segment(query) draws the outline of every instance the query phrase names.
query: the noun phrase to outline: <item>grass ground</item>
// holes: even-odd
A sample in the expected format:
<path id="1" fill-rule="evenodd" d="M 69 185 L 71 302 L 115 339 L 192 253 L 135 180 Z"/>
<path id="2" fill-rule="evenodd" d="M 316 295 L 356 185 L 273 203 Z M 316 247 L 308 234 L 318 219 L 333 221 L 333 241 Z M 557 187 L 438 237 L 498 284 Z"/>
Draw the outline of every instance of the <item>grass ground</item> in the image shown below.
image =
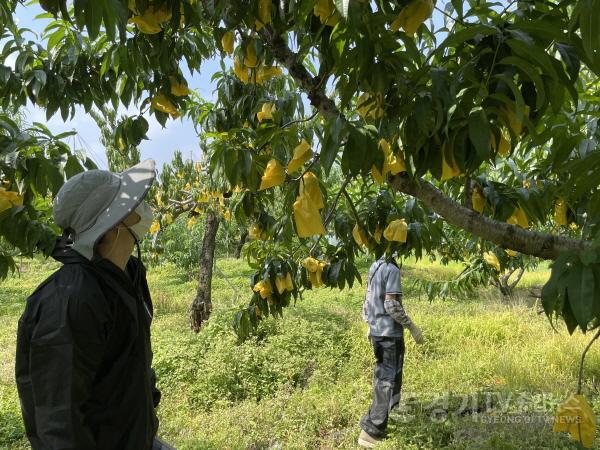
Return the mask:
<path id="1" fill-rule="evenodd" d="M 149 281 L 156 307 L 153 335 L 155 366 L 164 398 L 159 408 L 160 434 L 180 449 L 355 449 L 359 420 L 370 404 L 373 356 L 360 317 L 363 287 L 342 291 L 323 289 L 305 293 L 304 298 L 284 313 L 284 318 L 264 320 L 256 337 L 238 346 L 229 324 L 236 306 L 246 301 L 249 270 L 243 262 L 220 258 L 213 283 L 215 311 L 208 325 L 197 335 L 190 333 L 185 314 L 196 284 L 171 265 L 149 269 Z M 556 449 L 578 448 L 566 435 L 552 433 L 550 420 L 556 407 L 574 389 L 579 355 L 590 337 L 553 331 L 544 315 L 540 315 L 522 290 L 511 302 L 502 300 L 493 289 L 483 289 L 469 300 L 430 302 L 409 289 L 413 277 L 441 279 L 453 276 L 460 267 L 421 263 L 404 265 L 405 308 L 423 329 L 427 343 L 417 348 L 407 335 L 402 410 L 393 415 L 384 449 Z M 22 274 L 0 283 L 0 448 L 26 448 L 13 375 L 16 325 L 26 297 L 57 265 L 36 261 L 25 266 Z M 600 411 L 597 381 L 600 374 L 600 351 L 593 347 L 586 359 L 586 393 L 596 411 Z M 548 270 L 527 274 L 520 284 L 523 288 L 544 283 Z"/>

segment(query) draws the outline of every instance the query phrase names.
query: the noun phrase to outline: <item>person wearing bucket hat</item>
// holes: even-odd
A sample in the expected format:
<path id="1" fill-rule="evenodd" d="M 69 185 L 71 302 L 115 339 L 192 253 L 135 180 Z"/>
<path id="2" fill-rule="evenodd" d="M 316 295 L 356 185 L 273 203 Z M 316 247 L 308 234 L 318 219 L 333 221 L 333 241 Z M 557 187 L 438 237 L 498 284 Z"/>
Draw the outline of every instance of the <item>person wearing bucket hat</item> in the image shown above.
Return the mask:
<path id="1" fill-rule="evenodd" d="M 15 373 L 26 433 L 33 449 L 147 449 L 172 448 L 157 438 L 158 422 L 155 410 L 160 400 L 160 394 L 155 385 L 156 377 L 151 365 L 152 357 L 150 331 L 153 309 L 140 252 L 139 242 L 147 232 L 152 221 L 152 209 L 143 201 L 156 178 L 155 161 L 147 160 L 121 173 L 99 170 L 86 171 L 69 179 L 59 191 L 54 201 L 54 221 L 63 231 L 51 256 L 63 265 L 39 286 L 27 300 L 25 310 L 18 323 Z M 137 245 L 137 257 L 130 255 Z"/>

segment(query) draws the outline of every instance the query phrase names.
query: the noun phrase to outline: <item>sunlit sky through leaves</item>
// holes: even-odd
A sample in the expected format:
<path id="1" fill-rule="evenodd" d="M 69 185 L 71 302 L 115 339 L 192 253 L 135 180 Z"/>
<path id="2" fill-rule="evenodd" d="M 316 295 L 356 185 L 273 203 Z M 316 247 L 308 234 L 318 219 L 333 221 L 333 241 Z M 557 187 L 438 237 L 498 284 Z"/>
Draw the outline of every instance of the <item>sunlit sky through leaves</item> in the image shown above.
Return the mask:
<path id="1" fill-rule="evenodd" d="M 159 168 L 165 163 L 170 161 L 175 150 L 181 150 L 185 158 L 199 159 L 201 155 L 198 137 L 190 119 L 184 118 L 173 120 L 168 120 L 165 129 L 151 116 L 147 112 L 145 116 L 150 124 L 148 135 L 149 140 L 142 141 L 140 147 L 142 160 L 151 158 L 156 161 Z M 26 123 L 41 122 L 48 126 L 54 134 L 72 130 L 78 131 L 78 135 L 68 141 L 72 148 L 77 150 L 82 149 L 93 159 L 100 168 L 108 169 L 105 150 L 100 140 L 100 131 L 94 120 L 80 106 L 76 107 L 76 113 L 73 119 L 64 123 L 59 114 L 55 114 L 48 122 L 44 110 L 29 103 L 25 111 L 25 119 Z M 219 69 L 220 57 L 203 61 L 201 68 L 201 73 L 190 74 L 183 60 L 181 68 L 190 88 L 194 90 L 205 100 L 211 102 L 215 99 L 214 90 L 217 84 L 211 81 L 211 76 Z M 20 4 L 17 8 L 15 16 L 19 27 L 31 29 L 37 36 L 29 35 L 25 38 L 40 42 L 43 30 L 51 19 L 35 18 L 44 12 L 36 2 L 27 6 Z M 129 109 L 119 106 L 118 115 L 134 115 L 140 111 L 132 104 Z M 443 25 L 443 15 L 436 11 L 432 19 L 437 29 Z M 305 98 L 305 111 L 311 111 Z M 16 53 L 8 62 L 13 64 Z"/>

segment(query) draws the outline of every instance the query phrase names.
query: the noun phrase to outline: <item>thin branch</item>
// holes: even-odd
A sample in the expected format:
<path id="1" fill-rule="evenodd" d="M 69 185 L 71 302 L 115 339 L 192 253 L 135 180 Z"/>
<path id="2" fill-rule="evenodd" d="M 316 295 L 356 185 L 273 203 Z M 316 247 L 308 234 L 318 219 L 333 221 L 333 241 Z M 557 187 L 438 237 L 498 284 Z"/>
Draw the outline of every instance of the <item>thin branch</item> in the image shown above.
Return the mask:
<path id="1" fill-rule="evenodd" d="M 293 120 L 284 124 L 280 127 L 280 129 L 284 129 L 294 124 L 304 122 L 310 121 L 316 117 L 319 111 L 317 109 L 312 115 L 307 118 L 305 118 Z M 270 143 L 271 142 L 267 141 L 257 148 L 256 147 L 256 152 L 257 152 L 261 150 L 270 144 Z"/>
<path id="2" fill-rule="evenodd" d="M 293 120 L 282 125 L 280 129 L 284 129 L 294 124 L 303 122 L 307 122 L 315 118 L 318 114 L 318 110 L 316 110 L 312 115 L 307 118 Z"/>
<path id="3" fill-rule="evenodd" d="M 500 17 L 504 15 L 512 5 L 514 5 L 519 0 L 512 0 L 502 11 L 499 15 Z"/>
<path id="4" fill-rule="evenodd" d="M 297 182 L 302 180 L 303 183 L 303 177 L 309 172 L 312 167 L 319 159 L 320 155 L 318 154 L 313 157 L 313 158 L 309 164 L 300 176 L 295 178 L 291 178 L 291 180 L 289 181 Z"/>
<path id="5" fill-rule="evenodd" d="M 365 230 L 365 227 L 364 227 L 353 202 L 350 196 L 347 192 L 345 188 L 342 191 L 347 200 L 355 218 L 358 225 L 360 229 Z"/>
<path id="6" fill-rule="evenodd" d="M 511 290 L 515 288 L 516 286 L 520 281 L 522 277 L 525 272 L 525 268 L 521 267 L 519 268 L 519 272 L 516 278 L 509 286 Z"/>
<path id="7" fill-rule="evenodd" d="M 447 17 L 455 22 L 457 22 L 464 26 L 466 25 L 464 21 L 461 19 L 452 17 L 452 16 L 442 9 L 436 6 L 435 7 L 436 11 L 437 10 Z"/>
<path id="8" fill-rule="evenodd" d="M 592 344 L 600 337 L 600 329 L 599 329 L 594 336 L 587 345 L 582 354 L 579 367 L 578 380 L 577 390 L 577 394 L 581 394 L 582 386 L 583 373 L 583 369 L 585 357 Z"/>
<path id="9" fill-rule="evenodd" d="M 299 55 L 291 51 L 284 39 L 273 30 L 271 26 L 266 26 L 261 29 L 259 33 L 264 40 L 276 60 L 286 67 L 289 73 L 299 85 L 302 90 L 306 93 L 311 105 L 315 107 L 326 119 L 333 119 L 338 118 L 345 119 L 338 109 L 333 100 L 324 93 L 321 81 L 318 77 L 313 77 L 299 59 Z"/>
<path id="10" fill-rule="evenodd" d="M 473 210 L 472 203 L 473 186 L 471 178 L 469 176 L 465 176 L 464 198 L 463 205 L 467 208 L 471 210 Z M 474 188 L 477 189 L 477 187 Z"/>
<path id="11" fill-rule="evenodd" d="M 499 40 L 496 46 L 496 47 L 492 63 L 487 76 L 486 83 L 485 81 L 486 90 L 488 89 L 489 83 L 491 76 L 491 75 L 496 64 L 497 57 L 501 41 Z"/>
<path id="12" fill-rule="evenodd" d="M 516 269 L 514 268 L 510 270 L 505 274 L 500 277 L 501 284 L 508 286 L 508 281 L 509 279 L 515 271 Z"/>
<path id="13" fill-rule="evenodd" d="M 350 183 L 351 177 L 349 174 L 344 181 L 338 193 L 335 198 L 331 208 L 326 217 L 324 224 L 326 226 L 328 225 L 332 217 L 333 213 L 342 194 L 345 190 L 346 186 Z"/>
<path id="14" fill-rule="evenodd" d="M 329 210 L 324 222 L 324 228 L 327 228 L 328 225 L 333 216 L 333 212 L 334 212 L 337 206 L 339 199 L 344 191 L 347 185 L 352 178 L 348 175 L 344 181 L 333 202 Z M 310 249 L 309 253 L 311 256 L 318 245 L 323 235 L 319 235 L 317 239 Z"/>
<path id="15" fill-rule="evenodd" d="M 188 198 L 182 201 L 180 201 L 172 199 L 168 199 L 168 202 L 176 206 L 181 207 L 186 206 L 184 205 L 189 205 L 194 202 L 193 197 L 188 197 Z"/>
<path id="16" fill-rule="evenodd" d="M 177 219 L 181 215 L 192 210 L 192 211 L 200 205 L 200 203 L 195 201 L 192 196 L 191 196 L 186 199 L 182 201 L 172 199 L 168 199 L 168 202 L 172 208 L 172 212 L 173 220 Z"/>

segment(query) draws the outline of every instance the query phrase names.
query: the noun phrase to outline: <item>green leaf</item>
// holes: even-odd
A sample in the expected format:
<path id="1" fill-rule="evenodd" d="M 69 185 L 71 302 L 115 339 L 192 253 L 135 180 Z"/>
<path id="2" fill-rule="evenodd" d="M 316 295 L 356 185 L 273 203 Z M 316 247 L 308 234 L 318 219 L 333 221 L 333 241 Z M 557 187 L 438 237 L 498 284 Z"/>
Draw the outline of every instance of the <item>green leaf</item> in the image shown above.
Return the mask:
<path id="1" fill-rule="evenodd" d="M 239 311 L 235 314 L 233 323 L 234 329 L 240 341 L 244 341 L 249 337 L 250 333 L 250 321 L 247 309 L 244 309 Z"/>
<path id="2" fill-rule="evenodd" d="M 563 298 L 564 300 L 565 284 L 563 275 L 565 272 L 570 255 L 564 254 L 552 263 L 551 270 L 551 274 L 549 279 L 543 287 L 541 291 L 541 297 L 542 305 L 547 316 L 550 318 L 554 312 L 558 312 L 560 309 Z"/>
<path id="3" fill-rule="evenodd" d="M 579 16 L 579 21 L 580 31 L 584 49 L 589 59 L 593 61 L 600 56 L 600 0 L 581 0 L 582 6 Z"/>
<path id="4" fill-rule="evenodd" d="M 561 313 L 563 319 L 567 327 L 567 330 L 571 336 L 577 327 L 578 323 L 571 308 L 571 305 L 569 301 L 569 295 L 565 291 L 565 298 L 563 306 Z"/>
<path id="5" fill-rule="evenodd" d="M 84 162 L 84 167 L 85 165 L 86 169 L 91 170 L 98 169 L 98 167 L 94 161 L 89 158 L 86 158 Z"/>
<path id="6" fill-rule="evenodd" d="M 570 79 L 574 82 L 578 77 L 580 69 L 581 63 L 576 51 L 574 47 L 568 44 L 557 42 L 555 45 L 562 59 L 565 64 L 567 69 L 567 73 Z"/>
<path id="7" fill-rule="evenodd" d="M 16 266 L 14 260 L 11 256 L 0 253 L 0 280 L 5 279 L 8 275 L 9 269 L 13 274 L 16 270 Z"/>
<path id="8" fill-rule="evenodd" d="M 328 284 L 331 285 L 338 285 L 338 282 L 340 274 L 340 270 L 342 266 L 342 262 L 341 260 L 332 264 L 327 267 Z"/>
<path id="9" fill-rule="evenodd" d="M 445 48 L 451 47 L 455 48 L 466 41 L 474 38 L 479 35 L 486 36 L 497 33 L 498 29 L 494 27 L 486 25 L 470 25 L 457 31 L 448 36 L 435 51 L 438 54 L 442 53 Z"/>
<path id="10" fill-rule="evenodd" d="M 35 79 L 39 81 L 39 83 L 43 86 L 45 85 L 47 81 L 47 77 L 45 72 L 42 70 L 37 69 L 39 70 L 34 70 L 33 72 Z"/>
<path id="11" fill-rule="evenodd" d="M 133 145 L 139 145 L 142 140 L 148 140 L 147 133 L 149 129 L 149 125 L 146 119 L 142 116 L 138 116 L 132 120 L 132 125 L 134 141 Z"/>
<path id="12" fill-rule="evenodd" d="M 487 160 L 490 156 L 490 150 L 491 146 L 490 141 L 490 137 L 491 133 L 488 119 L 483 109 L 479 108 L 470 112 L 468 121 L 469 133 L 469 137 L 475 148 L 479 156 L 483 160 Z"/>
<path id="13" fill-rule="evenodd" d="M 339 117 L 334 120 L 329 122 L 329 123 L 324 129 L 324 137 L 319 160 L 326 174 L 329 175 L 331 168 L 340 148 L 340 142 L 344 126 L 343 120 Z"/>
<path id="14" fill-rule="evenodd" d="M 85 22 L 88 33 L 91 40 L 95 40 L 98 36 L 99 33 L 103 15 L 103 11 L 105 6 L 105 0 L 92 0 L 87 2 L 85 13 Z"/>
<path id="15" fill-rule="evenodd" d="M 430 95 L 419 95 L 415 100 L 413 111 L 414 116 L 419 130 L 423 136 L 429 136 L 434 124 L 434 115 L 432 112 L 432 103 Z"/>
<path id="16" fill-rule="evenodd" d="M 570 268 L 567 277 L 567 285 L 568 299 L 571 310 L 580 327 L 584 332 L 587 328 L 587 325 L 592 319 L 594 300 L 594 274 L 591 267 L 578 265 Z"/>
<path id="17" fill-rule="evenodd" d="M 531 20 L 524 20 L 516 22 L 514 25 L 517 30 L 526 32 L 534 38 L 547 41 L 553 41 L 565 39 L 565 27 L 566 23 L 562 20 L 561 16 L 555 17 L 548 15 L 542 19 L 533 21 Z"/>
<path id="18" fill-rule="evenodd" d="M 522 95 L 518 87 L 511 78 L 502 73 L 498 74 L 494 74 L 493 78 L 498 79 L 505 83 L 511 90 L 513 94 L 515 103 L 515 113 L 516 117 L 519 121 L 523 120 L 525 109 L 525 103 Z"/>
<path id="19" fill-rule="evenodd" d="M 557 115 L 564 105 L 565 98 L 565 94 L 564 85 L 557 81 L 552 80 L 548 80 L 550 87 L 548 91 L 548 96 L 552 107 L 552 111 Z"/>
<path id="20" fill-rule="evenodd" d="M 78 134 L 77 131 L 69 131 L 61 133 L 60 133 L 54 136 L 54 139 L 58 140 L 68 138 L 66 137 L 74 136 Z"/>
<path id="21" fill-rule="evenodd" d="M 512 49 L 515 54 L 523 58 L 536 64 L 541 68 L 543 73 L 557 80 L 558 76 L 551 63 L 550 58 L 546 53 L 544 49 L 532 44 L 527 43 L 526 41 L 514 39 L 508 39 L 506 42 L 508 46 Z"/>
<path id="22" fill-rule="evenodd" d="M 500 64 L 517 67 L 522 72 L 534 83 L 537 95 L 536 102 L 536 109 L 540 109 L 544 103 L 546 95 L 543 81 L 536 67 L 533 66 L 527 61 L 522 58 L 513 56 L 503 58 L 500 62 Z"/>
<path id="23" fill-rule="evenodd" d="M 463 1 L 461 0 L 451 0 L 451 3 L 454 8 L 454 9 L 456 12 L 457 13 L 458 19 L 462 20 L 463 14 Z"/>
<path id="24" fill-rule="evenodd" d="M 580 254 L 580 259 L 582 263 L 586 266 L 592 265 L 593 264 L 597 262 L 598 258 L 599 255 L 597 250 L 593 248 L 592 248 L 584 250 Z"/>
<path id="25" fill-rule="evenodd" d="M 355 276 L 354 275 L 356 270 L 354 265 L 349 261 L 346 261 L 345 268 L 346 282 L 350 288 L 352 288 L 354 283 Z"/>
<path id="26" fill-rule="evenodd" d="M 377 130 L 370 124 L 365 126 L 351 126 L 349 132 L 348 139 L 342 157 L 342 170 L 346 173 L 353 175 L 357 175 L 362 172 L 366 173 L 371 167 L 374 161 L 377 147 L 378 146 L 376 138 Z"/>
<path id="27" fill-rule="evenodd" d="M 57 29 L 54 33 L 52 33 L 48 39 L 48 43 L 47 45 L 48 51 L 52 50 L 64 37 L 65 33 L 65 28 L 62 27 Z"/>
<path id="28" fill-rule="evenodd" d="M 67 178 L 68 179 L 77 174 L 84 171 L 84 169 L 79 160 L 76 156 L 70 155 L 68 158 L 64 168 L 64 171 Z"/>

